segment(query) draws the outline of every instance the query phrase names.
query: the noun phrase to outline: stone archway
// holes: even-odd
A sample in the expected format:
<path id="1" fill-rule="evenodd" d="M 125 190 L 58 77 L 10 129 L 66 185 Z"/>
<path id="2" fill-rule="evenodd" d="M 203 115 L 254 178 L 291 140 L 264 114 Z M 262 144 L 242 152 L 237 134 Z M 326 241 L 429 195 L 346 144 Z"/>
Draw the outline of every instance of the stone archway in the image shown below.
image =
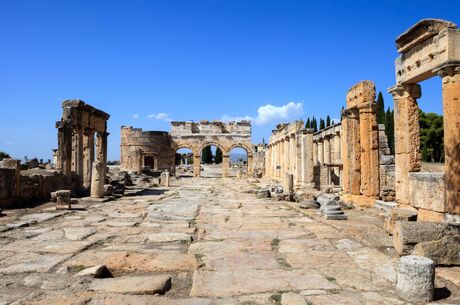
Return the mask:
<path id="1" fill-rule="evenodd" d="M 245 150 L 247 154 L 247 175 L 248 175 L 252 174 L 253 170 L 253 155 L 252 148 L 246 144 L 242 143 L 235 143 L 231 145 L 230 145 L 224 154 L 223 160 L 226 160 L 227 168 L 227 178 L 228 176 L 228 170 L 230 166 L 230 155 L 231 151 L 235 148 L 241 148 Z"/>
<path id="2" fill-rule="evenodd" d="M 229 151 L 234 147 L 243 147 L 248 153 L 248 162 L 250 158 L 252 163 L 251 136 L 251 123 L 247 121 L 225 123 L 218 121 L 202 121 L 198 123 L 192 122 L 171 122 L 172 127 L 170 133 L 172 140 L 173 150 L 177 147 L 187 147 L 193 150 L 194 158 L 194 177 L 200 176 L 201 168 L 201 152 L 204 147 L 211 145 L 218 147 L 222 150 L 223 155 L 222 166 L 222 177 L 228 177 L 229 163 Z M 248 167 L 248 173 L 252 170 Z"/>

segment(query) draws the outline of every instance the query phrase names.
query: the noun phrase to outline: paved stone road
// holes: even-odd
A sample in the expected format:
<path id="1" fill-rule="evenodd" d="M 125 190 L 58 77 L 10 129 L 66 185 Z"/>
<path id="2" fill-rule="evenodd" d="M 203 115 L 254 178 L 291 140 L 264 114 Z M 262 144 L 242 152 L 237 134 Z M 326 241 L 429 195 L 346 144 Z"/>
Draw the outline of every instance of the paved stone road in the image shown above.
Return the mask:
<path id="1" fill-rule="evenodd" d="M 395 296 L 394 287 L 397 257 L 383 254 L 350 238 L 348 229 L 341 229 L 305 215 L 287 203 L 256 199 L 254 194 L 243 192 L 253 187 L 247 180 L 225 179 L 189 179 L 177 180 L 169 191 L 161 195 L 153 190 L 142 195 L 132 196 L 105 203 L 86 203 L 81 210 L 57 212 L 46 205 L 29 211 L 23 216 L 16 214 L 0 218 L 0 304 L 124 304 L 246 304 L 406 304 Z M 97 265 L 106 265 L 114 278 L 95 278 L 78 275 L 79 271 Z M 167 291 L 163 296 L 150 295 Z"/>

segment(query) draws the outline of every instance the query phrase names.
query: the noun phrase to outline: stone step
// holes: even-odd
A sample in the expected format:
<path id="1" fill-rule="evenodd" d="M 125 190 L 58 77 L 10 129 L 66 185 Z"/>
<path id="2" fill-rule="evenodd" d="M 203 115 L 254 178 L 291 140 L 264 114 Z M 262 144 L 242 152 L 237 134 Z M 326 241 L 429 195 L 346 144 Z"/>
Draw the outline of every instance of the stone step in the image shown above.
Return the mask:
<path id="1" fill-rule="evenodd" d="M 376 200 L 375 205 L 375 207 L 382 210 L 389 211 L 395 207 L 396 207 L 396 203 L 394 202 L 387 202 L 380 200 Z"/>

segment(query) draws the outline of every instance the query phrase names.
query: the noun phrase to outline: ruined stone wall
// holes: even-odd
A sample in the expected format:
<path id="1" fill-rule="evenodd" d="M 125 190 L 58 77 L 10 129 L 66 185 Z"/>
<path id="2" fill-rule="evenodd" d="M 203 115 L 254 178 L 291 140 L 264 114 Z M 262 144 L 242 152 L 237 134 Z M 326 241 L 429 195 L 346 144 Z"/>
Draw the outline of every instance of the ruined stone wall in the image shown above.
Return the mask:
<path id="1" fill-rule="evenodd" d="M 47 171 L 41 174 L 30 174 L 20 171 L 20 164 L 18 160 L 10 159 L 9 158 L 3 160 L 0 164 L 0 207 L 9 207 L 29 202 L 32 203 L 48 200 L 50 197 L 50 193 L 57 190 L 69 188 L 67 181 L 61 172 L 54 171 Z"/>
<path id="2" fill-rule="evenodd" d="M 150 166 L 152 170 L 166 170 L 173 171 L 174 165 L 174 154 L 171 137 L 168 132 L 158 131 L 144 131 L 138 128 L 133 128 L 129 126 L 122 126 L 121 131 L 121 150 L 120 169 L 124 171 L 133 171 L 137 172 L 141 171 L 144 166 Z"/>
<path id="3" fill-rule="evenodd" d="M 388 140 L 385 131 L 385 127 L 383 124 L 379 124 L 379 172 L 380 192 L 379 197 L 384 201 L 394 201 L 396 196 L 395 187 L 395 164 L 394 157 L 391 153 L 388 143 Z"/>
<path id="4" fill-rule="evenodd" d="M 265 160 L 267 148 L 267 144 L 259 144 L 253 146 L 253 154 L 254 158 L 253 163 L 253 170 L 254 176 L 258 177 L 262 177 L 264 175 L 265 169 Z"/>

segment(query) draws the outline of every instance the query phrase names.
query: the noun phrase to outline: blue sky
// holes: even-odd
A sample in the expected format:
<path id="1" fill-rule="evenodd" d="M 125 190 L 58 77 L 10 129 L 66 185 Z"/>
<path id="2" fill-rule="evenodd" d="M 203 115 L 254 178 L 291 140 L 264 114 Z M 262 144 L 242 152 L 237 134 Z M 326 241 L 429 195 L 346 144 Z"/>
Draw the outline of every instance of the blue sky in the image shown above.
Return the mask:
<path id="1" fill-rule="evenodd" d="M 422 18 L 437 17 L 460 23 L 460 1 L 237 1 L 12 1 L 0 0 L 0 149 L 18 158 L 37 156 L 46 159 L 51 158 L 51 149 L 57 146 L 55 123 L 61 116 L 61 100 L 78 98 L 111 114 L 109 122 L 109 160 L 119 159 L 120 125 L 130 125 L 148 130 L 169 130 L 169 120 L 193 120 L 250 117 L 254 119 L 253 143 L 269 137 L 276 123 L 314 115 L 338 118 L 348 88 L 362 79 L 375 80 L 377 89 L 383 91 L 386 104 L 392 107 L 392 98 L 385 90 L 394 84 L 394 59 L 397 55 L 393 39 Z M 423 83 L 420 104 L 423 110 L 442 113 L 441 82 L 437 78 Z"/>

